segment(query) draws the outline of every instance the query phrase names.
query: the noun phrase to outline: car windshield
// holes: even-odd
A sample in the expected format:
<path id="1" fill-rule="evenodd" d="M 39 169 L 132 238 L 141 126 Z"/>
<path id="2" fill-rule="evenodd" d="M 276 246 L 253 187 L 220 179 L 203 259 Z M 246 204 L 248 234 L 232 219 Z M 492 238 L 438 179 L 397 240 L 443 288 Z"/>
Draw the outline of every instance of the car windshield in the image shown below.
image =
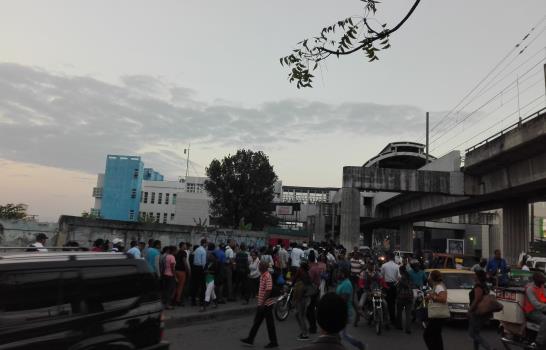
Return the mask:
<path id="1" fill-rule="evenodd" d="M 471 289 L 474 284 L 474 274 L 469 274 L 454 273 L 450 274 L 444 274 L 444 283 L 448 289 Z"/>

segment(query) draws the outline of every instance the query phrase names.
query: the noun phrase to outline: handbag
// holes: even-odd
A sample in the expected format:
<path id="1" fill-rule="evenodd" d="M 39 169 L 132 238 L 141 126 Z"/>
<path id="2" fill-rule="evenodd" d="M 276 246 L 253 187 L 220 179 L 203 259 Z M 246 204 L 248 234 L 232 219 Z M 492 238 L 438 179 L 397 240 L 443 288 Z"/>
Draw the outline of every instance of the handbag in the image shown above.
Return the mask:
<path id="1" fill-rule="evenodd" d="M 436 303 L 431 300 L 432 301 L 429 301 L 427 306 L 428 318 L 431 319 L 443 319 L 450 318 L 451 314 L 450 315 L 449 307 L 447 303 Z"/>
<path id="2" fill-rule="evenodd" d="M 427 310 L 428 314 L 428 318 L 433 319 L 441 319 L 450 318 L 450 312 L 447 303 L 436 303 L 432 301 L 428 303 Z"/>
<path id="3" fill-rule="evenodd" d="M 495 296 L 491 294 L 485 295 L 478 304 L 475 311 L 475 314 L 479 316 L 488 315 L 497 312 L 502 311 L 503 307 L 503 305 L 499 302 L 497 300 Z"/>

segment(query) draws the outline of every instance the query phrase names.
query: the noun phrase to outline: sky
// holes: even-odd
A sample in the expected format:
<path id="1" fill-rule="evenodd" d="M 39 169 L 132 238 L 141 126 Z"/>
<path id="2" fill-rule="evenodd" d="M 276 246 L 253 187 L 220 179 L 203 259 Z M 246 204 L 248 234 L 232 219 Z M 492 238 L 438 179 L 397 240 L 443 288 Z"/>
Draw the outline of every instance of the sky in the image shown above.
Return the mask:
<path id="1" fill-rule="evenodd" d="M 424 141 L 426 111 L 431 112 L 431 153 L 438 157 L 453 149 L 462 150 L 546 105 L 543 65 L 546 60 L 546 3 L 542 0 L 422 1 L 411 18 L 390 38 L 391 48 L 379 54 L 380 60 L 369 64 L 363 54 L 328 59 L 318 70 L 314 88 L 299 90 L 287 81 L 288 71 L 279 65 L 279 58 L 290 53 L 300 40 L 318 34 L 323 27 L 346 17 L 362 14 L 361 0 L 279 0 L 185 1 L 99 0 L 2 0 L 0 15 L 0 204 L 13 202 L 29 204 L 29 212 L 44 221 L 56 221 L 60 214 L 77 215 L 93 206 L 92 190 L 98 173 L 103 172 L 107 154 L 141 155 L 146 166 L 154 167 L 172 180 L 186 173 L 184 149 L 191 143 L 190 175 L 203 175 L 207 164 L 241 148 L 265 151 L 283 184 L 307 186 L 340 186 L 343 165 L 361 165 L 392 141 Z M 412 1 L 386 1 L 380 4 L 373 24 L 395 24 L 411 6 Z"/>

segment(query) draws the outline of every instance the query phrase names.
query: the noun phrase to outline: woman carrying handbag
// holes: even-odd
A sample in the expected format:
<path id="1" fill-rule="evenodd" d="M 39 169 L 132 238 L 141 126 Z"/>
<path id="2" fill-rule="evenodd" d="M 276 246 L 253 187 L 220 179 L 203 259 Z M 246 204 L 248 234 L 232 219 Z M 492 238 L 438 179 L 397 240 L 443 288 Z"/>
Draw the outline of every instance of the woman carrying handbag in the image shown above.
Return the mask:
<path id="1" fill-rule="evenodd" d="M 442 330 L 445 320 L 449 318 L 450 314 L 447 302 L 447 289 L 443 282 L 443 278 L 439 270 L 435 270 L 430 273 L 429 279 L 429 283 L 432 287 L 432 291 L 425 297 L 428 303 L 427 309 L 428 311 L 428 320 L 423 335 L 424 340 L 429 350 L 443 350 Z"/>

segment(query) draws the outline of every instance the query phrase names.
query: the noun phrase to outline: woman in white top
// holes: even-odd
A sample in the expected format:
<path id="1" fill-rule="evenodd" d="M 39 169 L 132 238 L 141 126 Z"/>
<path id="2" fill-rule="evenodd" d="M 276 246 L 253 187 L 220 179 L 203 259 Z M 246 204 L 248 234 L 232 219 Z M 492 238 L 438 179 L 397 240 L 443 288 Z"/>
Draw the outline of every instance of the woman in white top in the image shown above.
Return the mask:
<path id="1" fill-rule="evenodd" d="M 444 322 L 447 318 L 435 318 L 430 316 L 427 322 L 427 326 L 424 331 L 423 336 L 425 342 L 429 350 L 443 350 L 442 330 Z M 429 282 L 432 287 L 432 292 L 425 297 L 429 303 L 434 303 L 447 304 L 447 289 L 443 282 L 443 278 L 441 272 L 437 270 L 435 270 L 430 273 Z"/>
<path id="2" fill-rule="evenodd" d="M 259 259 L 256 251 L 252 251 L 249 260 L 249 289 L 251 297 L 256 297 L 258 292 L 259 283 L 260 275 L 259 267 L 260 263 L 260 259 Z"/>

